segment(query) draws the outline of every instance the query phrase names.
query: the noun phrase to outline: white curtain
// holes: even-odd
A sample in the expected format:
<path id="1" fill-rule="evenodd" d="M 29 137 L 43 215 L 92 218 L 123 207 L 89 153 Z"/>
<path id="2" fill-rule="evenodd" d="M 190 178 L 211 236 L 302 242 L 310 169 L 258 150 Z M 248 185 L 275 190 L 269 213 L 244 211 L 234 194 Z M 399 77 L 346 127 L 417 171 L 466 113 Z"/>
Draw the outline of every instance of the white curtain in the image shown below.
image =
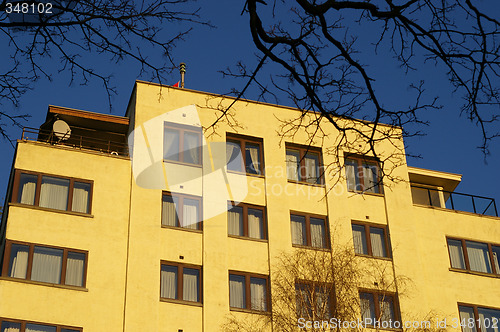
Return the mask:
<path id="1" fill-rule="evenodd" d="M 199 300 L 198 292 L 199 278 L 199 271 L 195 269 L 183 268 L 183 300 L 188 301 L 198 302 Z"/>
<path id="2" fill-rule="evenodd" d="M 9 276 L 12 277 L 25 279 L 26 277 L 28 261 L 28 252 L 29 248 L 27 246 L 21 245 L 12 244 L 11 249 L 11 265 L 9 273 Z"/>
<path id="3" fill-rule="evenodd" d="M 162 265 L 161 272 L 161 297 L 164 298 L 177 299 L 177 271 L 178 273 L 177 267 L 174 266 Z"/>
<path id="4" fill-rule="evenodd" d="M 74 182 L 74 186 L 72 202 L 72 211 L 84 213 L 89 213 L 88 209 L 89 207 L 89 202 L 90 184 L 78 182 Z"/>
<path id="5" fill-rule="evenodd" d="M 183 202 L 183 222 L 182 227 L 192 229 L 197 229 L 197 223 L 200 221 L 198 215 L 198 207 L 199 201 L 190 199 L 184 199 Z"/>
<path id="6" fill-rule="evenodd" d="M 66 285 L 79 286 L 83 286 L 84 267 L 85 259 L 85 254 L 79 253 L 69 252 L 68 254 L 66 270 L 65 283 Z"/>
<path id="7" fill-rule="evenodd" d="M 43 176 L 42 179 L 39 207 L 44 207 L 61 210 L 66 210 L 68 201 L 69 180 L 45 176 Z"/>
<path id="8" fill-rule="evenodd" d="M 177 218 L 176 207 L 177 199 L 176 199 L 169 195 L 164 195 L 163 197 L 162 210 L 162 225 L 167 226 L 177 226 Z"/>
<path id="9" fill-rule="evenodd" d="M 196 164 L 200 164 L 200 157 L 199 153 L 200 147 L 200 134 L 196 133 L 186 132 L 184 134 L 184 144 L 183 148 L 184 158 L 184 162 Z"/>
<path id="10" fill-rule="evenodd" d="M 286 155 L 287 176 L 289 180 L 298 181 L 299 179 L 299 172 L 298 174 L 299 166 L 299 156 L 298 152 L 294 151 L 288 151 L 287 150 Z"/>
<path id="11" fill-rule="evenodd" d="M 315 309 L 317 314 L 320 319 L 325 320 L 329 319 L 331 315 L 330 308 L 330 300 L 328 292 L 325 288 L 316 288 L 315 294 L 316 296 L 316 307 Z"/>
<path id="12" fill-rule="evenodd" d="M 346 178 L 347 182 L 347 187 L 349 191 L 355 191 L 357 188 L 357 183 L 359 182 L 358 178 L 357 169 L 357 162 L 353 160 L 346 160 L 345 165 Z"/>
<path id="13" fill-rule="evenodd" d="M 307 244 L 306 237 L 305 221 L 305 217 L 292 215 L 291 218 L 291 226 L 292 240 L 292 244 L 305 245 Z"/>
<path id="14" fill-rule="evenodd" d="M 263 215 L 262 211 L 253 209 L 248 209 L 248 233 L 249 237 L 253 238 L 262 239 L 264 238 L 263 227 Z"/>
<path id="15" fill-rule="evenodd" d="M 266 283 L 265 279 L 259 278 L 251 278 L 250 290 L 251 296 L 251 310 L 265 311 L 267 310 L 266 295 Z"/>
<path id="16" fill-rule="evenodd" d="M 366 293 L 360 293 L 360 305 L 361 313 L 363 320 L 366 319 L 375 319 L 375 313 L 374 298 L 372 294 Z"/>
<path id="17" fill-rule="evenodd" d="M 310 183 L 319 183 L 318 178 L 319 177 L 318 172 L 318 157 L 314 155 L 307 154 L 304 159 L 305 163 L 305 175 L 306 179 L 305 180 Z"/>
<path id="18" fill-rule="evenodd" d="M 40 247 L 35 247 L 34 252 L 31 275 L 31 280 L 52 283 L 56 284 L 60 283 L 62 263 L 63 250 L 50 248 Z"/>
<path id="19" fill-rule="evenodd" d="M 164 159 L 169 160 L 173 160 L 178 161 L 179 159 L 179 131 L 174 129 L 166 128 L 165 127 L 164 134 L 163 150 L 164 152 Z"/>
<path id="20" fill-rule="evenodd" d="M 391 296 L 387 296 L 381 295 L 379 296 L 380 316 L 380 321 L 387 321 L 391 320 L 394 321 L 394 309 L 393 300 Z"/>
<path id="21" fill-rule="evenodd" d="M 226 150 L 227 166 L 228 170 L 237 171 L 242 171 L 242 167 L 243 161 L 241 153 L 241 148 L 239 144 L 234 142 L 227 142 L 226 145 Z"/>
<path id="22" fill-rule="evenodd" d="M 370 236 L 372 252 L 372 255 L 378 257 L 387 257 L 384 235 L 384 230 L 379 228 L 371 227 L 370 228 Z"/>
<path id="23" fill-rule="evenodd" d="M 496 249 L 497 248 L 493 247 L 493 259 L 496 269 L 496 273 L 499 274 L 500 274 L 500 248 Z"/>
<path id="24" fill-rule="evenodd" d="M 353 238 L 354 246 L 355 253 L 360 254 L 368 254 L 366 238 L 365 229 L 365 227 L 361 225 L 352 225 Z"/>
<path id="25" fill-rule="evenodd" d="M 451 263 L 451 267 L 454 268 L 464 269 L 466 268 L 462 249 L 462 245 L 461 241 L 448 239 L 448 246 L 450 257 Z"/>
<path id="26" fill-rule="evenodd" d="M 487 273 L 491 273 L 491 269 L 489 257 L 488 252 L 488 248 L 487 244 L 474 242 L 466 241 L 467 252 L 469 260 L 470 268 L 471 270 L 481 272 Z"/>
<path id="27" fill-rule="evenodd" d="M 489 309 L 483 308 L 478 308 L 478 311 L 479 319 L 481 323 L 481 331 L 484 332 L 499 332 L 500 326 L 500 310 Z"/>
<path id="28" fill-rule="evenodd" d="M 465 332 L 476 332 L 476 328 L 475 323 L 473 327 L 469 327 L 469 323 L 468 325 L 469 319 L 470 319 L 475 321 L 473 309 L 472 307 L 459 306 L 460 321 L 461 320 L 465 320 L 466 324 L 465 323 L 463 327 L 462 325 L 462 331 Z"/>
<path id="29" fill-rule="evenodd" d="M 259 146 L 257 145 L 253 145 L 246 143 L 245 148 L 248 152 L 250 158 L 249 159 L 251 160 L 247 160 L 247 170 L 246 168 L 247 173 L 258 174 L 260 174 L 260 165 Z"/>
<path id="30" fill-rule="evenodd" d="M 34 205 L 36 189 L 37 177 L 36 175 L 28 174 L 21 174 L 20 178 L 20 182 L 19 189 L 21 192 L 19 196 L 19 203 L 26 204 Z"/>
<path id="31" fill-rule="evenodd" d="M 21 327 L 21 323 L 9 322 L 4 321 L 1 326 L 1 332 L 20 332 Z"/>
<path id="32" fill-rule="evenodd" d="M 325 240 L 325 229 L 324 220 L 320 219 L 312 218 L 310 218 L 311 236 L 311 246 L 313 247 L 320 248 L 324 248 L 326 247 Z"/>
<path id="33" fill-rule="evenodd" d="M 231 235 L 242 236 L 244 235 L 243 230 L 243 217 L 242 208 L 240 207 L 236 207 L 232 206 L 230 210 L 228 210 L 228 234 Z"/>
<path id="34" fill-rule="evenodd" d="M 364 191 L 369 192 L 377 193 L 379 192 L 378 187 L 378 183 L 377 166 L 364 164 L 362 170 L 363 168 L 364 190 Z"/>
<path id="35" fill-rule="evenodd" d="M 245 277 L 236 275 L 230 275 L 229 282 L 230 307 L 241 308 L 245 308 Z"/>
<path id="36" fill-rule="evenodd" d="M 30 323 L 26 324 L 26 328 L 25 331 L 28 332 L 55 332 L 57 331 L 57 327 L 53 326 L 49 326 L 36 324 L 28 324 Z"/>

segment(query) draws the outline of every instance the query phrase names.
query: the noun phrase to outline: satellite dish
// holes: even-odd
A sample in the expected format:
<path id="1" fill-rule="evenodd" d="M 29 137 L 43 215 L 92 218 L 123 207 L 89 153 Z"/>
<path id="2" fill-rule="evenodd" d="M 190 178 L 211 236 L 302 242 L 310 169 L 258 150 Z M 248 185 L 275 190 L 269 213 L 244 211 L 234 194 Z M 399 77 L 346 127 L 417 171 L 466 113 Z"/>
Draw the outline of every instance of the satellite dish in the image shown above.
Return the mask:
<path id="1" fill-rule="evenodd" d="M 55 136 L 61 140 L 68 140 L 71 134 L 71 130 L 69 126 L 65 121 L 61 120 L 58 120 L 54 122 L 53 127 L 53 131 Z"/>

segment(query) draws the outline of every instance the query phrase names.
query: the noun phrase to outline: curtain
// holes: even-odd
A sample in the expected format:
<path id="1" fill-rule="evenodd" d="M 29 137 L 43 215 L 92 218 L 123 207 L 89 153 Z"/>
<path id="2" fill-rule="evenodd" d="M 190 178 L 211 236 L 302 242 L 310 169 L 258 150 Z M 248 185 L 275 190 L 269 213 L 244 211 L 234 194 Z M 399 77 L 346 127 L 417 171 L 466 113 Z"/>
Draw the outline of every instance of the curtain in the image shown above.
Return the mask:
<path id="1" fill-rule="evenodd" d="M 500 247 L 498 247 L 492 246 L 493 255 L 493 259 L 497 274 L 500 274 Z"/>
<path id="2" fill-rule="evenodd" d="M 307 318 L 311 318 L 312 316 L 312 311 L 311 302 L 309 297 L 310 293 L 310 287 L 306 287 L 306 285 L 302 284 L 296 284 L 295 288 L 296 292 L 296 305 L 297 315 L 301 317 Z"/>
<path id="3" fill-rule="evenodd" d="M 363 182 L 364 187 L 364 191 L 369 192 L 375 193 L 379 193 L 378 182 L 377 166 L 373 165 L 363 164 L 362 168 L 363 170 L 363 176 L 364 184 Z"/>
<path id="4" fill-rule="evenodd" d="M 298 152 L 294 151 L 289 151 L 289 149 L 286 153 L 286 154 L 287 176 L 289 180 L 298 181 L 299 179 L 299 156 Z"/>
<path id="5" fill-rule="evenodd" d="M 178 270 L 176 266 L 162 265 L 161 270 L 161 297 L 164 298 L 177 299 L 177 276 Z"/>
<path id="6" fill-rule="evenodd" d="M 19 191 L 20 191 L 18 198 L 18 202 L 23 204 L 27 204 L 34 205 L 35 199 L 37 176 L 30 174 L 21 174 L 20 177 Z"/>
<path id="7" fill-rule="evenodd" d="M 230 307 L 241 308 L 245 308 L 245 301 L 246 303 L 245 294 L 245 277 L 236 275 L 230 275 L 229 282 L 230 303 Z"/>
<path id="8" fill-rule="evenodd" d="M 367 293 L 360 293 L 360 301 L 361 315 L 363 320 L 368 319 L 370 319 L 372 323 L 375 318 L 375 312 L 374 299 L 373 294 Z"/>
<path id="9" fill-rule="evenodd" d="M 251 278 L 250 290 L 251 296 L 251 310 L 265 311 L 267 310 L 266 295 L 266 280 L 261 278 Z"/>
<path id="10" fill-rule="evenodd" d="M 476 332 L 476 329 L 475 322 L 473 327 L 469 327 L 469 323 L 468 325 L 469 319 L 470 319 L 475 321 L 473 309 L 472 307 L 459 306 L 459 310 L 460 320 L 465 320 L 466 324 L 465 323 L 463 327 L 462 325 L 462 331 L 465 332 Z"/>
<path id="11" fill-rule="evenodd" d="M 248 236 L 252 238 L 262 239 L 264 238 L 263 225 L 263 214 L 261 210 L 251 209 L 249 207 L 248 212 Z"/>
<path id="12" fill-rule="evenodd" d="M 164 155 L 164 159 L 169 160 L 179 161 L 179 131 L 174 129 L 166 128 L 164 130 L 164 138 L 163 147 Z"/>
<path id="13" fill-rule="evenodd" d="M 292 244 L 305 245 L 307 245 L 306 236 L 305 221 L 305 217 L 292 215 L 291 218 L 291 226 L 292 240 Z"/>
<path id="14" fill-rule="evenodd" d="M 197 224 L 200 220 L 198 214 L 198 208 L 199 202 L 198 200 L 188 199 L 185 198 L 183 201 L 183 223 L 182 227 L 192 229 L 197 229 Z"/>
<path id="15" fill-rule="evenodd" d="M 74 186 L 72 202 L 72 211 L 84 213 L 89 213 L 89 200 L 90 188 L 90 184 L 86 183 L 78 182 L 74 181 Z"/>
<path id="16" fill-rule="evenodd" d="M 19 323 L 13 322 L 9 322 L 3 321 L 1 327 L 1 332 L 20 332 L 21 330 L 21 324 Z"/>
<path id="17" fill-rule="evenodd" d="M 244 235 L 243 230 L 243 212 L 241 207 L 233 206 L 228 211 L 228 234 L 231 235 L 242 236 Z"/>
<path id="18" fill-rule="evenodd" d="M 310 183 L 319 183 L 318 178 L 319 177 L 318 170 L 319 159 L 317 155 L 307 154 L 306 155 L 304 159 L 305 163 L 305 175 L 306 179 L 305 180 Z"/>
<path id="19" fill-rule="evenodd" d="M 232 142 L 228 142 L 230 141 L 226 142 L 226 150 L 227 166 L 228 170 L 237 171 L 241 172 L 242 170 L 242 163 L 241 148 L 239 144 L 240 143 Z"/>
<path id="20" fill-rule="evenodd" d="M 387 321 L 391 320 L 394 321 L 394 310 L 393 299 L 391 296 L 383 295 L 379 295 L 380 316 L 380 321 Z"/>
<path id="21" fill-rule="evenodd" d="M 372 252 L 372 255 L 378 257 L 387 257 L 386 249 L 385 245 L 384 230 L 380 228 L 370 227 L 370 236 Z"/>
<path id="22" fill-rule="evenodd" d="M 467 252 L 469 260 L 470 268 L 471 270 L 481 272 L 487 273 L 491 273 L 491 269 L 489 257 L 488 252 L 488 248 L 487 244 L 468 241 L 466 241 Z"/>
<path id="23" fill-rule="evenodd" d="M 315 218 L 310 218 L 311 236 L 311 243 L 312 247 L 322 248 L 326 248 L 325 241 L 325 229 L 324 220 Z"/>
<path id="24" fill-rule="evenodd" d="M 478 311 L 479 319 L 481 323 L 481 331 L 484 332 L 499 332 L 500 324 L 500 310 L 489 309 L 485 308 L 478 308 Z"/>
<path id="25" fill-rule="evenodd" d="M 85 259 L 85 254 L 81 253 L 69 252 L 67 258 L 66 275 L 65 284 L 75 286 L 83 286 L 84 267 Z"/>
<path id="26" fill-rule="evenodd" d="M 177 226 L 177 217 L 176 208 L 178 201 L 178 199 L 173 197 L 169 195 L 164 195 L 163 197 L 162 210 L 162 225 L 167 226 Z"/>
<path id="27" fill-rule="evenodd" d="M 200 154 L 199 156 L 200 144 L 199 142 L 200 138 L 200 133 L 184 132 L 184 145 L 183 147 L 184 159 L 183 161 L 187 163 L 200 164 Z"/>
<path id="28" fill-rule="evenodd" d="M 327 289 L 324 287 L 321 288 L 316 288 L 316 313 L 318 317 L 319 318 L 323 320 L 327 320 L 329 319 L 331 315 L 330 308 L 330 300 L 329 295 Z"/>
<path id="29" fill-rule="evenodd" d="M 27 268 L 28 262 L 28 253 L 29 249 L 28 246 L 22 245 L 12 244 L 10 257 L 11 260 L 9 273 L 9 277 L 12 277 L 26 279 Z"/>
<path id="30" fill-rule="evenodd" d="M 349 191 L 354 191 L 357 189 L 357 185 L 359 182 L 357 171 L 357 162 L 354 160 L 346 160 L 345 165 L 346 177 L 347 183 L 347 187 Z"/>
<path id="31" fill-rule="evenodd" d="M 451 267 L 454 268 L 464 269 L 466 268 L 462 249 L 462 245 L 461 241 L 457 240 L 448 239 L 448 246 L 450 257 L 451 263 Z"/>
<path id="32" fill-rule="evenodd" d="M 44 207 L 61 210 L 66 210 L 68 201 L 69 180 L 46 176 L 42 176 L 42 180 L 39 206 Z"/>
<path id="33" fill-rule="evenodd" d="M 356 254 L 363 254 L 367 255 L 368 254 L 366 238 L 365 229 L 365 227 L 361 225 L 352 225 L 354 248 Z"/>
<path id="34" fill-rule="evenodd" d="M 62 263 L 63 250 L 59 249 L 50 248 L 42 247 L 35 246 L 32 267 L 31 276 L 31 280 L 52 283 L 56 284 L 60 283 Z"/>
<path id="35" fill-rule="evenodd" d="M 245 146 L 246 152 L 246 171 L 247 173 L 256 174 L 260 174 L 260 154 L 259 147 L 260 146 L 247 143 Z"/>
<path id="36" fill-rule="evenodd" d="M 37 324 L 32 324 L 28 323 L 27 325 L 26 323 L 26 327 L 25 331 L 28 332 L 55 332 L 57 331 L 57 327 L 53 326 L 49 326 Z"/>
<path id="37" fill-rule="evenodd" d="M 198 292 L 199 280 L 199 270 L 194 269 L 184 268 L 183 271 L 183 300 L 188 301 L 198 302 L 199 300 Z"/>

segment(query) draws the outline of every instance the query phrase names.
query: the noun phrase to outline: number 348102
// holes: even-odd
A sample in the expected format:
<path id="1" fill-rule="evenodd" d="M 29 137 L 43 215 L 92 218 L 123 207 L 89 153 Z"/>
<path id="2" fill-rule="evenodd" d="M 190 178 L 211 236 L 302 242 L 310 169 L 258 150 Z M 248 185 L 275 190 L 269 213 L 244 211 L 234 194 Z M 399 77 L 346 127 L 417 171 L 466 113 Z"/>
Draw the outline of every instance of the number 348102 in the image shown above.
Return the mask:
<path id="1" fill-rule="evenodd" d="M 52 14 L 52 10 L 53 6 L 51 3 L 36 3 L 20 2 L 15 3 L 6 3 L 5 13 L 9 14 L 11 13 L 34 14 Z"/>

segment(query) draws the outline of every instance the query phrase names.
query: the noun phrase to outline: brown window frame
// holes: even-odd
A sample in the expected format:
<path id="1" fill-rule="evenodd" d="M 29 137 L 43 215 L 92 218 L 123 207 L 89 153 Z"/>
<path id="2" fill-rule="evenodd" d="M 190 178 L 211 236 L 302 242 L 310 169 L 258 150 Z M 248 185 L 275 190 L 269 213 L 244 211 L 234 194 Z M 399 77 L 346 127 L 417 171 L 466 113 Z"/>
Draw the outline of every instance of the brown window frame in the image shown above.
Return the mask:
<path id="1" fill-rule="evenodd" d="M 30 206 L 35 207 L 41 209 L 46 209 L 52 211 L 63 211 L 80 214 L 91 215 L 92 211 L 93 189 L 93 181 L 78 178 L 68 177 L 46 173 L 32 171 L 19 169 L 15 169 L 14 184 L 11 199 L 11 203 L 20 204 L 26 206 Z M 68 188 L 68 200 L 66 209 L 62 210 L 44 207 L 39 207 L 42 179 L 43 176 L 47 176 L 70 181 Z M 22 174 L 26 174 L 33 175 L 37 176 L 37 180 L 36 187 L 34 204 L 26 204 L 18 202 L 20 178 Z M 90 185 L 89 197 L 89 201 L 88 212 L 86 213 L 76 211 L 72 211 L 72 206 L 74 186 L 75 182 L 85 183 Z"/>
<path id="2" fill-rule="evenodd" d="M 362 226 L 364 227 L 365 233 L 367 252 L 369 253 L 365 254 L 355 253 L 356 256 L 371 257 L 381 259 L 392 259 L 392 253 L 390 244 L 389 240 L 388 227 L 385 225 L 378 225 L 376 224 L 357 221 L 351 221 L 351 231 L 353 225 Z M 371 238 L 371 234 L 370 229 L 372 228 L 382 229 L 384 233 L 384 237 L 386 256 L 374 256 L 372 251 Z"/>
<path id="3" fill-rule="evenodd" d="M 375 316 L 375 320 L 381 324 L 380 317 L 381 319 L 381 313 L 379 300 L 379 296 L 389 297 L 393 298 L 392 299 L 394 314 L 394 320 L 391 322 L 399 322 L 400 328 L 396 328 L 396 330 L 400 330 L 403 327 L 401 323 L 401 315 L 397 293 L 380 291 L 379 290 L 365 289 L 359 289 L 359 298 L 361 298 L 361 293 L 373 295 L 374 303 Z M 387 329 L 380 326 L 377 328 L 383 329 Z M 373 325 L 366 325 L 369 326 L 375 326 Z M 361 311 L 361 315 L 363 314 Z"/>
<path id="4" fill-rule="evenodd" d="M 230 295 L 230 279 L 231 275 L 239 276 L 245 278 L 245 308 L 231 307 L 230 303 L 229 301 L 229 306 L 230 310 L 239 311 L 245 311 L 255 313 L 267 313 L 271 311 L 270 304 L 271 306 L 270 297 L 271 293 L 270 292 L 269 276 L 260 274 L 239 271 L 229 270 L 228 282 L 229 290 L 229 297 Z M 255 310 L 251 308 L 251 278 L 256 278 L 265 280 L 266 286 L 266 311 Z"/>
<path id="5" fill-rule="evenodd" d="M 380 171 L 380 167 L 379 162 L 377 159 L 364 156 L 354 155 L 350 154 L 345 156 L 344 161 L 344 168 L 348 160 L 356 161 L 357 165 L 357 177 L 355 176 L 358 180 L 354 185 L 355 190 L 349 189 L 347 182 L 348 191 L 353 192 L 358 192 L 363 193 L 383 195 L 383 184 L 381 180 Z M 372 188 L 377 188 L 377 191 L 366 191 L 364 187 L 364 172 L 359 170 L 365 165 L 372 166 L 376 166 L 377 170 L 377 184 Z M 347 172 L 346 173 L 346 181 L 348 181 Z"/>
<path id="6" fill-rule="evenodd" d="M 458 311 L 459 323 L 462 330 L 463 332 L 463 327 L 461 323 L 462 319 L 460 315 L 460 307 L 465 307 L 472 308 L 474 313 L 474 323 L 476 330 L 476 332 L 482 332 L 482 330 L 481 326 L 479 326 L 478 322 L 480 322 L 479 313 L 478 314 L 478 309 L 482 309 L 493 310 L 498 311 L 500 314 L 500 308 L 490 307 L 488 306 L 476 305 L 465 303 L 459 302 L 457 303 L 458 307 Z M 500 320 L 495 324 L 499 327 L 500 327 Z"/>
<path id="7" fill-rule="evenodd" d="M 190 264 L 186 264 L 177 262 L 167 261 L 162 260 L 160 264 L 160 300 L 168 302 L 180 302 L 188 304 L 203 304 L 203 271 L 202 266 Z M 177 297 L 176 299 L 161 297 L 161 272 L 163 266 L 172 266 L 177 267 Z M 183 268 L 194 269 L 199 271 L 198 290 L 198 297 L 199 301 L 193 301 L 183 300 Z"/>
<path id="8" fill-rule="evenodd" d="M 331 318 L 334 312 L 335 306 L 335 292 L 334 285 L 330 283 L 322 283 L 314 282 L 306 280 L 296 280 L 295 285 L 295 295 L 297 299 L 297 295 L 298 287 L 309 288 L 314 287 L 316 292 L 318 292 L 318 289 L 323 286 L 329 288 L 328 296 L 329 306 L 329 317 L 317 317 L 314 315 L 310 315 L 307 317 L 302 316 L 297 303 L 296 304 L 296 310 L 297 316 L 302 318 L 318 320 L 329 319 Z M 307 308 L 309 312 L 313 311 Z M 312 300 L 316 302 L 316 298 Z M 309 307 L 311 307 L 311 303 L 309 303 Z"/>
<path id="9" fill-rule="evenodd" d="M 236 204 L 230 201 L 228 203 L 228 211 L 235 207 L 241 207 L 243 216 L 243 235 L 237 235 L 229 234 L 229 226 L 228 229 L 228 236 L 231 237 L 242 238 L 242 237 L 254 240 L 267 240 L 267 221 L 266 208 L 263 206 L 256 205 L 244 203 L 240 203 Z M 258 210 L 262 211 L 263 219 L 263 239 L 258 238 L 254 238 L 249 236 L 248 221 L 248 209 Z M 228 223 L 229 225 L 229 218 Z"/>
<path id="10" fill-rule="evenodd" d="M 60 282 L 56 284 L 42 281 L 33 281 L 33 282 L 51 285 L 60 285 L 66 287 L 86 288 L 88 265 L 88 251 L 70 248 L 49 245 L 10 240 L 6 240 L 3 262 L 2 272 L 2 276 L 18 280 L 23 280 L 32 281 L 31 279 L 34 251 L 35 247 L 40 247 L 63 250 L 63 254 L 62 258 Z M 8 277 L 9 271 L 11 249 L 13 244 L 21 245 L 29 247 L 28 254 L 28 258 L 26 278 Z M 66 285 L 65 282 L 67 262 L 69 252 L 83 254 L 85 255 L 84 270 L 82 282 L 82 286 Z"/>
<path id="11" fill-rule="evenodd" d="M 164 196 L 168 196 L 175 197 L 179 199 L 179 205 L 176 209 L 176 212 L 179 211 L 179 214 L 176 213 L 176 226 L 168 225 L 164 225 L 161 219 L 161 228 L 172 228 L 185 230 L 192 231 L 203 231 L 203 213 L 202 198 L 198 196 L 177 193 L 164 191 L 162 193 L 162 212 L 163 210 L 163 200 Z M 201 221 L 197 223 L 197 229 L 192 229 L 185 227 L 180 226 L 180 221 L 183 217 L 183 203 L 185 199 L 197 200 L 199 202 L 198 217 Z M 174 203 L 175 205 L 175 200 Z"/>
<path id="12" fill-rule="evenodd" d="M 318 185 L 325 186 L 323 160 L 322 153 L 322 149 L 318 147 L 300 145 L 291 143 L 285 143 L 285 159 L 287 155 L 289 150 L 298 151 L 299 155 L 299 167 L 298 180 L 293 180 L 288 177 L 288 165 L 287 167 L 286 172 L 287 181 L 293 183 L 298 183 L 310 185 Z M 305 158 L 306 154 L 316 154 L 318 157 L 318 174 L 317 181 L 313 183 L 309 182 L 305 179 L 306 177 L 306 173 Z"/>
<path id="13" fill-rule="evenodd" d="M 446 243 L 447 245 L 450 264 L 450 268 L 455 270 L 464 271 L 470 272 L 476 274 L 483 274 L 495 276 L 500 276 L 500 271 L 497 270 L 493 256 L 493 252 L 492 247 L 500 247 L 500 245 L 492 243 L 460 238 L 452 237 L 446 237 Z M 491 273 L 472 270 L 470 267 L 470 263 L 468 255 L 466 242 L 471 242 L 488 245 L 488 256 L 491 269 Z M 460 241 L 465 266 L 465 270 L 457 267 L 453 267 L 450 253 L 448 240 Z M 496 257 L 499 261 L 500 266 L 500 257 Z"/>
<path id="14" fill-rule="evenodd" d="M 165 159 L 165 147 L 163 147 L 163 153 L 162 157 L 164 162 L 175 163 L 194 166 L 201 166 L 203 158 L 202 151 L 202 142 L 203 144 L 202 135 L 202 131 L 201 127 L 192 126 L 181 124 L 165 121 L 163 128 L 163 140 L 165 136 L 165 129 L 170 129 L 175 130 L 179 132 L 179 144 L 178 148 L 179 154 L 179 160 Z M 198 135 L 198 146 L 199 162 L 197 163 L 186 162 L 184 159 L 184 132 L 194 133 Z"/>
<path id="15" fill-rule="evenodd" d="M 292 246 L 294 247 L 314 249 L 321 250 L 327 250 L 331 248 L 329 226 L 328 217 L 323 215 L 319 215 L 306 213 L 295 211 L 290 211 L 290 226 L 291 222 L 292 215 L 303 217 L 305 217 L 306 229 L 306 245 L 302 244 L 294 244 L 292 236 Z M 324 233 L 325 247 L 316 247 L 312 246 L 311 229 L 310 218 L 321 219 L 324 221 L 324 225 L 325 235 Z"/>
<path id="16" fill-rule="evenodd" d="M 61 332 L 63 328 L 64 329 L 68 329 L 82 332 L 84 328 L 78 327 L 63 325 L 61 325 L 49 323 L 38 322 L 23 320 L 0 317 L 0 329 L 1 329 L 3 322 L 14 323 L 20 324 L 21 328 L 20 327 L 20 332 L 25 332 L 26 330 L 26 325 L 29 324 L 44 325 L 42 326 L 56 327 L 56 331 Z"/>
<path id="17" fill-rule="evenodd" d="M 241 166 L 240 171 L 232 170 L 228 169 L 228 172 L 232 172 L 237 173 L 244 174 L 252 176 L 264 176 L 264 171 L 265 169 L 264 164 L 264 160 L 263 141 L 261 138 L 239 135 L 234 134 L 230 133 L 226 133 L 226 142 L 237 143 L 240 147 L 241 154 L 243 161 L 242 159 L 243 164 Z M 260 174 L 250 173 L 247 170 L 246 145 L 248 143 L 260 146 L 259 147 L 259 170 Z"/>

